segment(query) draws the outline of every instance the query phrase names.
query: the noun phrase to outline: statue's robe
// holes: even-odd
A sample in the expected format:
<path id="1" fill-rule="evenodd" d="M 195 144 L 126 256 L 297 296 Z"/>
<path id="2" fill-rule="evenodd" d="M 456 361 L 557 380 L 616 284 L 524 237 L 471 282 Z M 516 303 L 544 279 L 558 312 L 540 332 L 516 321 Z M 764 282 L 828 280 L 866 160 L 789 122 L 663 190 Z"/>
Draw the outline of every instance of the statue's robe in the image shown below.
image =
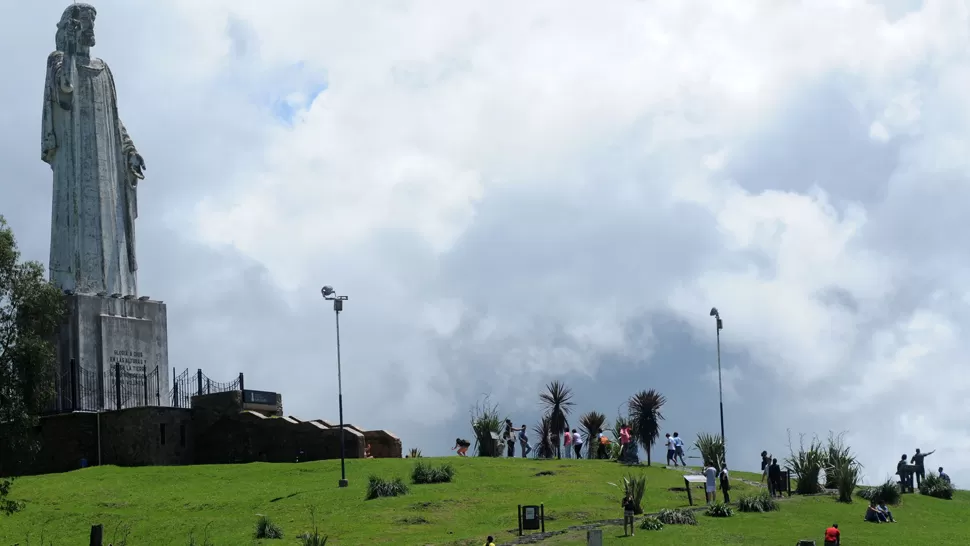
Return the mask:
<path id="1" fill-rule="evenodd" d="M 55 51 L 48 58 L 43 110 L 42 159 L 51 165 L 53 173 L 53 195 L 50 267 L 51 280 L 61 289 L 83 294 L 104 292 L 108 294 L 137 295 L 134 222 L 137 216 L 135 178 L 129 173 L 128 156 L 136 151 L 118 115 L 115 84 L 108 66 L 99 59 L 76 58 L 76 77 L 73 93 L 63 93 L 58 82 L 59 71 L 70 69 L 65 63 L 68 58 L 63 52 Z"/>

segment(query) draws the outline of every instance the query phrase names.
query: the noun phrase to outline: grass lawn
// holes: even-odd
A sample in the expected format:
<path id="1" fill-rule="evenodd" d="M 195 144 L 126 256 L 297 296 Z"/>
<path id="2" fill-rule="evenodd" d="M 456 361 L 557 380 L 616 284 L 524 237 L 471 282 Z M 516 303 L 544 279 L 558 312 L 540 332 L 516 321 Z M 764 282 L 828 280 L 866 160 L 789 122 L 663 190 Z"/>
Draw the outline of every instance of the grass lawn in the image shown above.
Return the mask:
<path id="1" fill-rule="evenodd" d="M 391 544 L 483 544 L 485 536 L 492 533 L 499 543 L 512 540 L 516 527 L 516 504 L 545 504 L 548 531 L 588 522 L 621 517 L 618 485 L 629 471 L 648 477 L 643 506 L 646 512 L 687 505 L 686 493 L 668 489 L 683 486 L 682 473 L 660 467 L 627 469 L 606 461 L 542 461 L 451 457 L 421 459 L 433 463 L 450 462 L 457 470 L 452 484 L 412 485 L 408 496 L 363 501 L 368 474 L 407 479 L 415 460 L 350 460 L 347 465 L 350 488 L 338 489 L 339 461 L 300 463 L 128 468 L 107 467 L 91 468 L 64 474 L 17 479 L 11 496 L 29 503 L 23 512 L 0 519 L 0 545 L 25 544 L 39 544 L 40 535 L 55 546 L 86 544 L 91 524 L 103 523 L 106 542 L 118 546 L 122 528 L 129 527 L 128 545 L 189 545 L 192 539 L 201 546 L 206 535 L 211 546 L 236 546 L 246 544 L 296 544 L 296 536 L 312 528 L 308 508 L 314 507 L 319 529 L 331 537 L 329 545 Z M 819 538 L 822 528 L 836 520 L 852 545 L 900 544 L 959 544 L 970 534 L 970 494 L 959 492 L 952 502 L 910 495 L 893 512 L 903 522 L 896 525 L 862 524 L 863 502 L 843 506 L 828 498 L 797 498 L 783 503 L 781 512 L 716 519 L 699 515 L 699 526 L 638 532 L 635 538 L 618 538 L 621 528 L 605 527 L 606 544 L 794 544 L 798 538 Z M 284 530 L 285 539 L 256 541 L 251 537 L 259 513 L 268 516 Z M 585 544 L 585 531 L 549 538 L 544 544 Z M 732 493 L 736 497 L 755 488 L 737 482 Z M 554 475 L 536 475 L 547 470 Z"/>

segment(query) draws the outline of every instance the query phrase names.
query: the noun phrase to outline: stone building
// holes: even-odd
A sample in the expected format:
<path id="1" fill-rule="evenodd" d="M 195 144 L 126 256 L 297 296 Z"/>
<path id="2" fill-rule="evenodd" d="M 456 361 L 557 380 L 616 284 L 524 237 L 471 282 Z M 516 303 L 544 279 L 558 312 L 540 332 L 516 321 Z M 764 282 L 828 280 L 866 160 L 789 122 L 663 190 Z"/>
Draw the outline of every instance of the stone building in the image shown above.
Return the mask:
<path id="1" fill-rule="evenodd" d="M 5 475 L 28 475 L 70 471 L 85 466 L 106 465 L 131 466 L 247 463 L 252 462 L 297 462 L 340 458 L 340 427 L 323 420 L 305 421 L 283 414 L 281 397 L 275 393 L 276 404 L 244 401 L 250 393 L 271 394 L 237 390 L 191 397 L 191 408 L 149 406 L 102 412 L 74 412 L 43 417 L 35 432 L 41 451 L 27 461 L 18 461 L 7 457 L 0 465 Z M 345 426 L 345 457 L 363 459 L 365 446 L 370 443 L 373 457 L 402 458 L 402 444 L 398 437 L 384 430 L 366 430 L 349 424 Z"/>

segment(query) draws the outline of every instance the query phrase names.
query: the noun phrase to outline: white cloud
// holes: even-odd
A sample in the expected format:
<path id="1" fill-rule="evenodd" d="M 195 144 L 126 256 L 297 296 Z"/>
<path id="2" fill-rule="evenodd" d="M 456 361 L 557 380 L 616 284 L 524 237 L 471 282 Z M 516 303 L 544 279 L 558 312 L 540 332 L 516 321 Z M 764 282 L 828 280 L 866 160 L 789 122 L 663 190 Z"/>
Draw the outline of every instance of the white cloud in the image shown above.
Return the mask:
<path id="1" fill-rule="evenodd" d="M 959 355 L 969 347 L 959 334 L 970 317 L 952 303 L 968 292 L 968 262 L 954 242 L 967 206 L 954 202 L 943 215 L 929 205 L 967 186 L 970 119 L 962 106 L 969 75 L 967 7 L 956 1 L 928 0 L 908 13 L 873 2 L 617 3 L 498 1 L 485 8 L 467 2 L 175 1 L 125 47 L 119 11 L 132 15 L 148 8 L 104 2 L 98 24 L 115 26 L 97 46 L 120 80 L 122 110 L 164 163 L 154 189 L 178 206 L 142 214 L 141 223 L 158 222 L 197 245 L 240 253 L 263 272 L 240 286 L 271 285 L 281 306 L 245 326 L 271 329 L 286 342 L 255 338 L 239 359 L 256 368 L 270 345 L 283 363 L 260 377 L 286 388 L 288 405 L 319 412 L 318 398 L 306 384 L 327 380 L 317 351 L 332 340 L 314 294 L 325 281 L 352 295 L 345 315 L 352 411 L 373 421 L 463 422 L 468 398 L 488 389 L 514 401 L 555 376 L 573 374 L 592 388 L 616 368 L 654 374 L 664 338 L 656 328 L 664 319 L 704 341 L 684 341 L 684 350 L 709 342 L 712 304 L 724 315 L 734 405 L 748 404 L 744 386 L 754 378 L 769 378 L 776 393 L 816 392 L 776 411 L 794 427 L 820 415 L 849 427 L 872 459 L 921 439 L 960 446 L 968 441 L 960 423 L 970 412 L 955 402 L 968 391 L 959 377 Z M 764 143 L 782 147 L 793 178 L 827 161 L 825 139 L 838 139 L 857 128 L 891 166 L 868 194 L 855 174 L 840 166 L 806 185 L 756 169 L 737 175 L 737 161 L 758 155 Z M 856 118 L 817 130 L 784 120 L 814 100 L 822 84 L 831 84 Z M 233 286 L 242 274 L 227 266 L 201 274 L 184 267 L 170 283 L 184 294 Z M 901 439 L 869 431 L 865 413 L 895 400 L 890 421 Z M 241 327 L 225 304 L 207 303 L 198 313 Z M 31 32 L 48 34 L 59 12 L 37 8 Z M 297 110 L 288 124 L 269 115 L 275 101 Z M 212 326 L 212 341 L 230 345 L 234 328 Z M 35 85 L 10 100 L 25 107 L 38 102 Z M 12 124 L 20 131 L 37 132 L 30 117 Z M 696 381 L 705 367 L 676 369 Z M 312 89 L 324 82 L 327 90 L 312 99 Z M 41 63 L 47 45 L 30 53 Z"/>

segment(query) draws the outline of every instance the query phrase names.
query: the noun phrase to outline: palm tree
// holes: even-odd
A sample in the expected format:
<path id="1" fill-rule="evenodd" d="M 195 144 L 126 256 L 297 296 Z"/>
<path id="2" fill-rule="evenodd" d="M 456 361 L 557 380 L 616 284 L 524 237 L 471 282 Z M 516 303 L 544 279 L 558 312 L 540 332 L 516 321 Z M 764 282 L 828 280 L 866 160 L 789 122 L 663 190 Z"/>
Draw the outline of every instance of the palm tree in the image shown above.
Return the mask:
<path id="1" fill-rule="evenodd" d="M 560 443 L 559 439 L 562 435 L 564 430 L 568 427 L 568 422 L 567 418 L 574 403 L 571 401 L 573 394 L 570 388 L 563 383 L 557 380 L 552 382 L 546 386 L 546 391 L 540 394 L 540 403 L 545 411 L 545 416 L 549 418 L 549 426 L 556 440 L 555 451 L 557 459 L 560 457 Z"/>
<path id="2" fill-rule="evenodd" d="M 666 401 L 665 397 L 653 389 L 642 391 L 631 397 L 628 403 L 629 412 L 632 423 L 632 431 L 636 439 L 646 451 L 648 467 L 651 463 L 651 449 L 660 434 L 660 421 L 664 419 L 660 411 Z"/>
<path id="3" fill-rule="evenodd" d="M 545 415 L 538 424 L 533 427 L 534 432 L 537 434 L 538 438 L 533 450 L 533 455 L 535 458 L 548 459 L 554 455 L 554 450 L 551 441 L 553 430 L 551 426 L 551 418 Z"/>
<path id="4" fill-rule="evenodd" d="M 581 416 L 580 423 L 583 429 L 583 433 L 586 437 L 587 458 L 592 459 L 596 458 L 599 447 L 597 436 L 607 428 L 606 415 L 595 411 L 590 411 Z"/>

